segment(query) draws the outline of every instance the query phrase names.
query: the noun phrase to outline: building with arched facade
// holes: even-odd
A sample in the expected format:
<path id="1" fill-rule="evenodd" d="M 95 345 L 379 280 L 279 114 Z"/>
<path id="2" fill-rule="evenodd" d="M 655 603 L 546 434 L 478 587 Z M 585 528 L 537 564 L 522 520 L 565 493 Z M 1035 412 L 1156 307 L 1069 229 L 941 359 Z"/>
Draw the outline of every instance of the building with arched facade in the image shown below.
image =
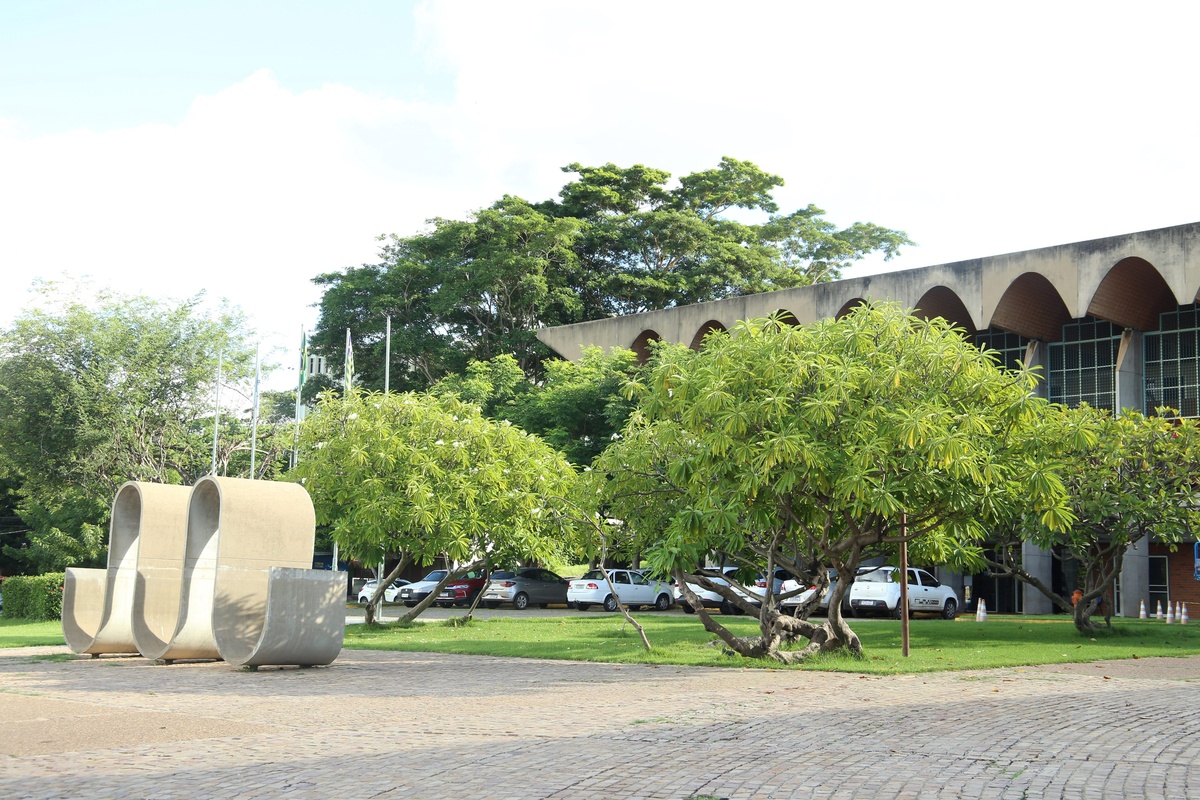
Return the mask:
<path id="1" fill-rule="evenodd" d="M 1172 406 L 1184 416 L 1200 418 L 1200 222 L 1186 225 L 728 299 L 540 330 L 538 338 L 565 358 L 578 360 L 587 346 L 630 348 L 646 358 L 650 341 L 665 340 L 700 348 L 708 331 L 728 329 L 738 320 L 783 313 L 799 324 L 836 317 L 867 300 L 896 302 L 925 318 L 942 317 L 966 330 L 978 344 L 998 351 L 1007 364 L 1041 365 L 1045 379 L 1038 392 L 1053 402 L 1075 405 L 1082 401 L 1117 412 L 1127 407 L 1149 412 L 1159 406 Z M 1194 563 L 1191 544 L 1172 554 L 1162 545 L 1143 541 L 1127 552 L 1116 597 L 1117 614 L 1136 615 L 1143 599 L 1153 613 L 1156 601 L 1200 602 L 1200 563 Z M 1033 588 L 977 576 L 949 576 L 963 594 L 985 597 L 991 610 L 1031 613 L 1050 613 L 1050 602 Z M 1060 587 L 1073 585 L 1073 576 L 1061 573 L 1050 553 L 1026 546 L 1025 569 Z"/>

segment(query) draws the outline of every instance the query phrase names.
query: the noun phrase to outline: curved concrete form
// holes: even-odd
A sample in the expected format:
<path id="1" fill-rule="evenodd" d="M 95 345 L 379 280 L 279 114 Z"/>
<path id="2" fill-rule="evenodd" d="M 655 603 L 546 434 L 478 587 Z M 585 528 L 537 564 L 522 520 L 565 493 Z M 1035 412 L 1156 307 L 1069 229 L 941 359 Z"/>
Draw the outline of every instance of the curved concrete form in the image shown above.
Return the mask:
<path id="1" fill-rule="evenodd" d="M 75 653 L 138 653 L 137 632 L 141 606 L 138 600 L 139 586 L 138 566 L 143 548 L 159 549 L 162 541 L 181 529 L 191 488 L 129 481 L 118 490 L 112 506 L 107 569 L 67 569 L 64 585 L 62 625 L 65 641 Z M 178 595 L 178 570 L 177 566 L 173 586 Z M 178 553 L 174 559 L 177 565 L 183 561 Z"/>
<path id="2" fill-rule="evenodd" d="M 181 597 L 175 630 L 165 650 L 145 656 L 164 660 L 220 658 L 239 664 L 329 664 L 340 650 L 344 633 L 343 584 L 341 573 L 311 570 L 316 518 L 309 495 L 297 484 L 209 476 L 199 480 L 193 489 L 188 507 Z"/>

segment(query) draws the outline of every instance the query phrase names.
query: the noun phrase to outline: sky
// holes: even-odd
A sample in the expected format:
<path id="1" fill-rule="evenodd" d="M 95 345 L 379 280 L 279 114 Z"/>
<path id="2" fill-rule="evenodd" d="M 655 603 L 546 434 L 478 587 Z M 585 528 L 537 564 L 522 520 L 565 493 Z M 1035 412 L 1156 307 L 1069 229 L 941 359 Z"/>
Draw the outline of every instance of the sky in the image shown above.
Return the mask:
<path id="1" fill-rule="evenodd" d="M 269 359 L 280 362 L 274 389 L 294 385 L 300 328 L 317 322 L 315 276 L 378 260 L 379 235 L 419 233 L 433 217 L 462 218 L 509 193 L 535 202 L 554 196 L 566 180 L 564 164 L 646 164 L 679 175 L 714 167 L 723 155 L 753 162 L 787 181 L 774 195 L 784 212 L 815 203 L 838 226 L 864 220 L 905 231 L 916 243 L 890 262 L 870 258 L 847 275 L 917 267 L 1200 221 L 1200 104 L 1195 101 L 1194 37 L 1200 18 L 1197 4 L 882 2 L 529 1 L 388 2 L 41 0 L 0 3 L 0 328 L 33 303 L 33 282 L 54 279 L 171 300 L 203 294 L 211 307 L 223 299 L 247 312 Z"/>

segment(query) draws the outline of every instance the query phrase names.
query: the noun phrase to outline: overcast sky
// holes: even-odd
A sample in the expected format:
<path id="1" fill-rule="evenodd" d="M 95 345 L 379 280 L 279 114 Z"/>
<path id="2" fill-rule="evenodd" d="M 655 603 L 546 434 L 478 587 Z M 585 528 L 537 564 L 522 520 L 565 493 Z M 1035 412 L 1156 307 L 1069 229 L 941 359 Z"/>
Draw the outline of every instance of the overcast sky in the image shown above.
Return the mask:
<path id="1" fill-rule="evenodd" d="M 593 2 L 173 2 L 42 0 L 0 4 L 0 325 L 7 325 L 29 302 L 28 288 L 36 278 L 83 277 L 120 291 L 179 298 L 202 292 L 242 306 L 278 359 L 291 366 L 300 326 L 316 322 L 314 275 L 375 260 L 380 233 L 413 234 L 432 216 L 462 217 L 509 192 L 537 202 L 559 191 L 567 162 L 646 164 L 680 175 L 714 166 L 723 154 L 753 162 L 787 180 L 776 196 L 785 212 L 814 202 L 839 226 L 865 220 L 906 231 L 917 244 L 893 262 L 871 261 L 854 273 L 915 267 L 1198 221 L 1200 214 L 1195 38 L 1200 6 L 1181 3 L 865 3 Z"/>

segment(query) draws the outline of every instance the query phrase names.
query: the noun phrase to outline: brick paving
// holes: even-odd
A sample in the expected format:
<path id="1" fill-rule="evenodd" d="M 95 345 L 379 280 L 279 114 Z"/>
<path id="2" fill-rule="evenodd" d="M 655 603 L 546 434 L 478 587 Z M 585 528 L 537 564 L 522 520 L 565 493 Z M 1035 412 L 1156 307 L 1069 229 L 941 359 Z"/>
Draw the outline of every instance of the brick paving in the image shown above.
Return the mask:
<path id="1" fill-rule="evenodd" d="M 467 798 L 853 798 L 1200 798 L 1200 657 L 890 677 L 784 671 L 614 665 L 423 654 L 346 651 L 328 668 L 240 670 L 221 663 L 153 664 L 137 657 L 39 661 L 40 653 L 65 653 L 65 648 L 0 651 L 0 798 L 112 797 L 145 798 Z"/>

